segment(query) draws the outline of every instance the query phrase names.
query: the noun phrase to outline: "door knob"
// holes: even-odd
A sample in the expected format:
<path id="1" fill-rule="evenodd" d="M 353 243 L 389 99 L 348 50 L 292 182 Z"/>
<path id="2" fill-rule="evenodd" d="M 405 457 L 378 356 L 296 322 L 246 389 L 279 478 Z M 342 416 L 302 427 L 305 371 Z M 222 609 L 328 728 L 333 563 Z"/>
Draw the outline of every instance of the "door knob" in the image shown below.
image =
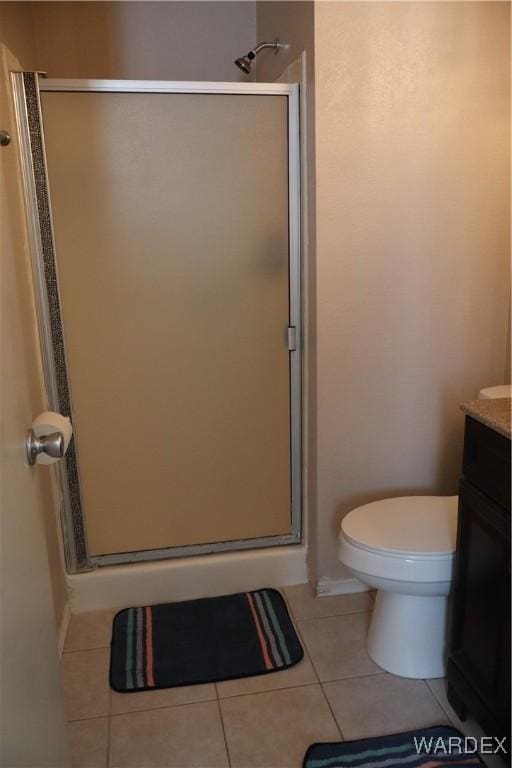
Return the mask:
<path id="1" fill-rule="evenodd" d="M 62 432 L 55 432 L 45 436 L 37 437 L 32 429 L 28 429 L 26 440 L 26 448 L 27 458 L 29 465 L 34 465 L 38 455 L 42 453 L 53 458 L 58 459 L 63 457 L 65 448 L 64 443 L 64 438 Z"/>

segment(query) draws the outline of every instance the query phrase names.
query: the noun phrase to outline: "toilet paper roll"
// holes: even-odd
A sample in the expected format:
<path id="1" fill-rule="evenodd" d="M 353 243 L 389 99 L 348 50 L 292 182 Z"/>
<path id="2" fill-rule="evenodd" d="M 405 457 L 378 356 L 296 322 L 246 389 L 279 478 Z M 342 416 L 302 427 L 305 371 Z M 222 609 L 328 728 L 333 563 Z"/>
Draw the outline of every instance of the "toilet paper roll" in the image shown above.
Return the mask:
<path id="1" fill-rule="evenodd" d="M 45 412 L 36 417 L 32 424 L 32 428 L 36 437 L 42 437 L 57 432 L 61 432 L 64 439 L 64 454 L 67 450 L 72 436 L 72 427 L 70 419 L 55 412 Z M 60 460 L 42 453 L 37 456 L 37 464 L 51 464 Z"/>

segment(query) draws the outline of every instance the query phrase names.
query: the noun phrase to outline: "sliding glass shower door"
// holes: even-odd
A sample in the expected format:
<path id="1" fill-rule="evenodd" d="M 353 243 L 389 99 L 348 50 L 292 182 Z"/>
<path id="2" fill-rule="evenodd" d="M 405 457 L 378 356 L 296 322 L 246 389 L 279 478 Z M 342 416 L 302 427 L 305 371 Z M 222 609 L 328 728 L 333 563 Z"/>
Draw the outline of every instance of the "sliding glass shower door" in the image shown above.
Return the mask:
<path id="1" fill-rule="evenodd" d="M 280 543 L 297 540 L 300 493 L 300 385 L 295 338 L 298 321 L 298 252 L 297 167 L 293 167 L 297 127 L 291 86 L 209 86 L 178 84 L 40 81 L 40 98 L 53 233 L 60 316 L 76 449 L 77 477 L 89 559 L 98 562 L 124 561 L 124 553 L 186 553 L 206 545 L 227 547 L 229 542 Z"/>

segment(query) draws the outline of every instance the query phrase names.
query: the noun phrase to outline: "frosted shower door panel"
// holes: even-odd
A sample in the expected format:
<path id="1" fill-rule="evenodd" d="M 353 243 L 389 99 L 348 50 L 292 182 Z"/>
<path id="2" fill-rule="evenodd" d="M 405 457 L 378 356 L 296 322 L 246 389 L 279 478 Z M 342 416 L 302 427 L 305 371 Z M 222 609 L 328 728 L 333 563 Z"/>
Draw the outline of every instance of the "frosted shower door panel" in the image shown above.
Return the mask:
<path id="1" fill-rule="evenodd" d="M 289 356 L 285 341 L 289 314 L 287 96 L 145 93 L 46 92 L 41 94 L 64 331 L 89 554 L 95 555 L 278 535 L 291 532 Z"/>

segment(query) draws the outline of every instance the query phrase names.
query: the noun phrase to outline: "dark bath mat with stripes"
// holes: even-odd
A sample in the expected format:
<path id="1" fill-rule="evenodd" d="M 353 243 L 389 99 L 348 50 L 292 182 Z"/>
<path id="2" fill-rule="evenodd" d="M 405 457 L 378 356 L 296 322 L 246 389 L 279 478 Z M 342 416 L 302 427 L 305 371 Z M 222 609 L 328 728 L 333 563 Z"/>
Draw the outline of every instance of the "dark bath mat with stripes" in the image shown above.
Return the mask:
<path id="1" fill-rule="evenodd" d="M 117 692 L 130 692 L 213 682 L 259 675 L 285 669 L 299 662 L 304 654 L 281 594 L 273 589 L 263 589 L 252 592 L 121 610 L 114 619 L 110 666 L 110 685 Z"/>
<path id="2" fill-rule="evenodd" d="M 485 768 L 483 763 L 475 752 L 475 740 L 465 741 L 464 736 L 456 728 L 445 726 L 437 726 L 393 735 L 342 742 L 324 743 L 317 743 L 310 746 L 305 755 L 303 768 L 432 768 L 439 766 L 481 766 Z"/>

